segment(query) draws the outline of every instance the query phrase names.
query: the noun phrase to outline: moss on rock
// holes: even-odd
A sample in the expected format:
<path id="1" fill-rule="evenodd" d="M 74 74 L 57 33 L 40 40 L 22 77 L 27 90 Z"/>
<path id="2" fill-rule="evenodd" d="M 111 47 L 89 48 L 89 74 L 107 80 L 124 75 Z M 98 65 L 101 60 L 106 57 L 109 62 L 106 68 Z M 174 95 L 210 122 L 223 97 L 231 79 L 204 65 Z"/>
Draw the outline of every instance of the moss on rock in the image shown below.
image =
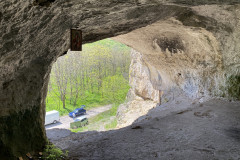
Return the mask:
<path id="1" fill-rule="evenodd" d="M 227 89 L 229 96 L 233 97 L 235 99 L 240 100 L 240 75 L 230 75 L 232 76 L 228 77 L 227 82 Z"/>

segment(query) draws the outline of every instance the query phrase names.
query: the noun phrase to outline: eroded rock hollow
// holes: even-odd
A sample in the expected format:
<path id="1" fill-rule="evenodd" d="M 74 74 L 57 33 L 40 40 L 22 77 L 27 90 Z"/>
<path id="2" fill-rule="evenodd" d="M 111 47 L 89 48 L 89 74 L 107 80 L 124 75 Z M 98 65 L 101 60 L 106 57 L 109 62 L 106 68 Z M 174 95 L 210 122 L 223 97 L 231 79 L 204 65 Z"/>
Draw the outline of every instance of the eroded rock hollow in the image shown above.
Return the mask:
<path id="1" fill-rule="evenodd" d="M 49 75 L 52 63 L 69 49 L 69 29 L 78 27 L 82 29 L 84 44 L 109 37 L 120 36 L 115 39 L 134 48 L 131 77 L 131 89 L 129 95 L 132 101 L 139 99 L 149 105 L 157 102 L 159 90 L 163 91 L 166 100 L 172 98 L 170 93 L 185 94 L 190 97 L 200 97 L 222 96 L 232 99 L 240 99 L 240 77 L 239 73 L 240 67 L 240 7 L 237 0 L 231 0 L 227 2 L 214 0 L 209 1 L 201 0 L 196 1 L 188 0 L 174 1 L 156 0 L 148 1 L 142 0 L 110 1 L 97 1 L 87 0 L 83 1 L 71 0 L 40 1 L 26 0 L 9 0 L 0 2 L 0 155 L 1 159 L 13 159 L 29 152 L 41 150 L 46 141 L 44 125 L 45 107 L 45 100 Z"/>
<path id="2" fill-rule="evenodd" d="M 190 17 L 181 15 L 164 20 L 159 21 L 145 27 L 138 29 L 127 34 L 116 37 L 115 39 L 127 44 L 138 51 L 132 51 L 132 63 L 130 67 L 130 82 L 131 88 L 128 95 L 128 103 L 121 105 L 118 112 L 119 122 L 119 128 L 130 124 L 140 116 L 145 115 L 149 109 L 155 107 L 160 102 L 159 93 L 161 98 L 161 103 L 165 103 L 179 96 L 186 96 L 195 99 L 205 100 L 214 97 L 224 97 L 230 99 L 240 99 L 239 89 L 240 85 L 239 80 L 239 44 L 232 46 L 235 42 L 240 40 L 233 37 L 240 37 L 239 30 L 236 26 L 240 26 L 238 18 L 233 16 L 232 11 L 239 16 L 239 10 L 234 6 L 218 6 L 212 5 L 210 6 L 198 6 L 192 7 L 193 11 L 186 13 L 191 15 Z"/>

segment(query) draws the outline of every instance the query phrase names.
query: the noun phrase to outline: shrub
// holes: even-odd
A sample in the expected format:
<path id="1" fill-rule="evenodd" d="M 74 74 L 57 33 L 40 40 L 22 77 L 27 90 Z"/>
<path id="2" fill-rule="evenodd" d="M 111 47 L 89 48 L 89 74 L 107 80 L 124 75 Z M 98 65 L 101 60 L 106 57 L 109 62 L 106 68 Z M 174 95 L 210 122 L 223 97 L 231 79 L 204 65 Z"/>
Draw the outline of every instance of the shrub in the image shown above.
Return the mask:
<path id="1" fill-rule="evenodd" d="M 50 144 L 47 144 L 45 148 L 43 153 L 43 157 L 41 157 L 45 160 L 63 160 L 67 159 L 68 153 L 68 151 L 65 152 L 65 153 L 54 145 L 49 143 Z"/>

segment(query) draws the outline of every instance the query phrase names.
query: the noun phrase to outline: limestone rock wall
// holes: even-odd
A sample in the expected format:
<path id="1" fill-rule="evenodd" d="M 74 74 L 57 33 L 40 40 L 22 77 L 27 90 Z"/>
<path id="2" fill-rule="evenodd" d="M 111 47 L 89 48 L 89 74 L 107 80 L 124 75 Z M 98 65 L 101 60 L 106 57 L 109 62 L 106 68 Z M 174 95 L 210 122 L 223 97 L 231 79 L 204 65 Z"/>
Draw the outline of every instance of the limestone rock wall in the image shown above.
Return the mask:
<path id="1" fill-rule="evenodd" d="M 157 105 L 159 90 L 163 92 L 162 103 L 167 101 L 174 100 L 174 94 L 178 96 L 184 95 L 194 99 L 207 99 L 213 97 L 222 97 L 236 100 L 240 98 L 240 37 L 239 26 L 240 6 L 224 6 L 212 5 L 210 6 L 198 6 L 192 7 L 192 11 L 186 11 L 178 16 L 163 20 L 139 29 L 133 31 L 127 34 L 118 36 L 115 39 L 132 47 L 137 50 L 133 54 L 132 64 L 130 67 L 130 84 L 131 88 L 128 95 L 131 97 L 126 104 L 121 105 L 118 111 L 119 127 L 123 127 L 130 124 L 136 119 L 137 115 L 141 116 L 146 114 L 146 110 L 142 111 L 141 108 L 144 108 L 146 100 L 151 104 L 148 109 Z"/>
<path id="2" fill-rule="evenodd" d="M 83 42 L 87 43 L 132 32 L 117 39 L 132 47 L 143 55 L 143 61 L 149 70 L 150 79 L 151 83 L 137 80 L 135 84 L 142 84 L 142 88 L 136 90 L 139 97 L 148 100 L 155 101 L 156 93 L 151 89 L 169 91 L 174 88 L 181 88 L 190 96 L 210 95 L 216 91 L 216 95 L 220 93 L 236 97 L 238 96 L 239 74 L 239 5 L 233 0 L 226 2 L 215 0 L 208 1 L 204 0 L 194 1 L 186 0 L 182 1 L 170 0 L 108 0 L 104 1 L 88 0 L 81 1 L 73 0 L 4 0 L 0 2 L 0 155 L 1 159 L 13 159 L 28 152 L 41 150 L 45 143 L 46 139 L 44 126 L 45 106 L 45 100 L 49 75 L 52 63 L 69 49 L 69 29 L 79 27 L 83 32 Z M 228 92 L 224 93 L 226 85 Z M 218 5 L 206 5 L 210 3 Z M 142 28 L 147 26 L 150 28 Z M 143 30 L 135 30 L 140 28 Z"/>
<path id="3" fill-rule="evenodd" d="M 158 14 L 164 7 L 153 2 L 147 4 L 144 2 L 139 4 L 133 0 L 124 1 L 124 3 L 120 1 L 97 1 L 87 0 L 83 1 L 71 0 L 42 1 L 28 0 L 10 0 L 6 1 L 0 1 L 0 155 L 1 159 L 11 159 L 25 154 L 32 151 L 40 151 L 44 145 L 46 140 L 44 127 L 45 105 L 45 98 L 47 89 L 47 85 L 52 63 L 69 49 L 69 29 L 79 27 L 83 32 L 83 37 L 84 43 L 96 41 L 104 38 L 126 33 L 137 28 L 144 26 L 164 17 L 167 16 L 166 12 Z"/>
<path id="4" fill-rule="evenodd" d="M 229 98 L 238 99 L 240 98 L 238 89 L 234 90 L 233 87 L 238 88 L 240 70 L 239 66 L 240 62 L 239 29 L 239 6 L 219 6 L 214 5 L 210 6 L 202 6 L 192 7 L 193 11 L 184 13 L 177 17 L 168 19 L 163 21 L 159 21 L 153 24 L 134 31 L 125 35 L 121 35 L 115 38 L 142 53 L 145 64 L 150 68 L 154 68 L 158 71 L 151 74 L 150 78 L 154 88 L 158 90 L 168 91 L 172 88 L 179 88 L 185 92 L 189 96 L 194 98 L 204 96 L 221 96 Z M 186 18 L 185 14 L 190 14 L 190 16 Z"/>
<path id="5" fill-rule="evenodd" d="M 155 70 L 153 69 L 150 70 L 150 69 L 144 61 L 143 59 L 143 55 L 140 53 L 132 49 L 131 54 L 132 59 L 129 72 L 130 76 L 129 77 L 129 83 L 131 87 L 129 93 L 127 97 L 128 100 L 132 100 L 137 98 L 135 97 L 138 97 L 144 100 L 150 100 L 156 102 L 158 102 L 159 97 L 158 94 L 158 90 L 154 89 L 151 80 L 151 70 Z M 156 70 L 155 68 L 156 72 L 159 72 Z M 162 79 L 158 80 L 161 81 L 161 80 Z"/>
<path id="6" fill-rule="evenodd" d="M 155 107 L 159 100 L 159 91 L 153 88 L 150 77 L 151 72 L 150 69 L 144 61 L 143 59 L 143 55 L 140 53 L 132 49 L 131 53 L 132 61 L 131 60 L 130 70 L 129 83 L 131 87 L 129 91 L 126 99 L 126 103 L 120 105 L 117 112 L 118 128 L 124 127 L 130 125 L 138 118 L 143 115 L 147 114 L 148 111 L 154 107 Z"/>

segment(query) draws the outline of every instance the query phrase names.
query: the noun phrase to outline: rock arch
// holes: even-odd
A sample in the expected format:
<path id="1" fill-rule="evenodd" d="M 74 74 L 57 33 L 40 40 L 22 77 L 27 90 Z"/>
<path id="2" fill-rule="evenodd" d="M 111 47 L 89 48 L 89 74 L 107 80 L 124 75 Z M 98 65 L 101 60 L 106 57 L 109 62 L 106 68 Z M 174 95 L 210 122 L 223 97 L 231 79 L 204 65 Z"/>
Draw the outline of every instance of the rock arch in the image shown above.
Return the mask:
<path id="1" fill-rule="evenodd" d="M 17 157 L 32 151 L 40 150 L 44 145 L 46 141 L 45 129 L 43 124 L 45 111 L 45 100 L 49 75 L 52 63 L 69 49 L 69 29 L 73 27 L 79 27 L 83 32 L 83 39 L 85 44 L 105 38 L 124 34 L 153 23 L 175 17 L 176 21 L 172 23 L 183 23 L 182 27 L 186 26 L 196 28 L 205 28 L 204 31 L 212 32 L 217 41 L 224 46 L 219 49 L 226 60 L 222 64 L 230 71 L 237 69 L 236 74 L 238 74 L 239 66 L 239 60 L 235 58 L 232 64 L 231 59 L 235 56 L 239 56 L 240 50 L 238 46 L 232 46 L 232 43 L 237 43 L 239 34 L 238 28 L 234 28 L 234 24 L 239 24 L 239 20 L 236 18 L 239 13 L 239 6 L 218 6 L 200 7 L 185 6 L 185 4 L 191 5 L 190 1 L 186 0 L 176 5 L 174 0 L 169 1 L 171 5 L 164 0 L 154 0 L 150 1 L 140 0 L 128 0 L 123 2 L 119 0 L 103 1 L 96 1 L 88 0 L 79 2 L 74 0 L 58 0 L 52 1 L 47 5 L 39 5 L 31 0 L 9 0 L 0 2 L 0 84 L 0 157 L 6 157 L 10 158 Z M 142 52 L 147 53 L 148 48 L 139 48 L 129 41 L 120 38 L 118 39 Z M 210 9 L 217 11 L 222 11 L 223 16 L 230 16 L 222 20 L 223 18 L 206 11 Z M 176 52 L 179 45 L 173 45 L 173 51 Z M 224 36 L 228 35 L 234 39 L 228 43 L 229 38 Z M 221 4 L 221 2 L 212 0 L 210 4 L 215 3 Z M 207 4 L 207 1 L 201 0 L 202 4 Z M 216 43 L 210 39 L 209 44 Z M 182 43 L 180 43 L 180 50 L 182 50 Z M 166 49 L 165 43 L 162 48 Z M 199 5 L 197 2 L 193 5 Z M 147 56 L 150 58 L 155 56 Z M 232 3 L 237 3 L 233 0 Z"/>

